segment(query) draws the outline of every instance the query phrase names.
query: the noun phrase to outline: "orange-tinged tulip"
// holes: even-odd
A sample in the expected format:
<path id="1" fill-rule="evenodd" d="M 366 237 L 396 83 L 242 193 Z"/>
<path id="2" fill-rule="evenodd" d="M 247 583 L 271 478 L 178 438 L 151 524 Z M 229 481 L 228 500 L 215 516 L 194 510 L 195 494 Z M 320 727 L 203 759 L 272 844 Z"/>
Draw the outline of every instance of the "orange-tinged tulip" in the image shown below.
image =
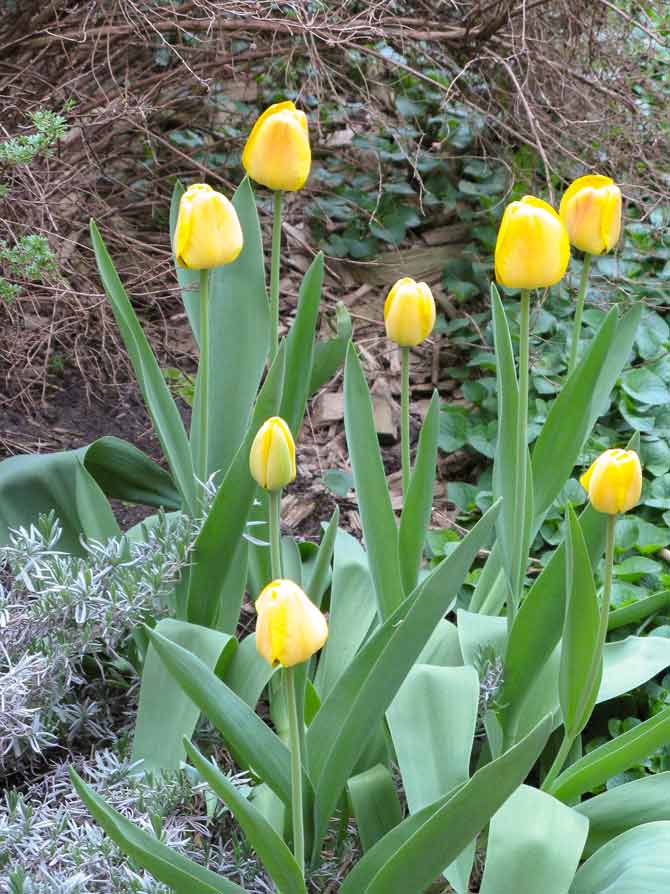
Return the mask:
<path id="1" fill-rule="evenodd" d="M 416 283 L 412 278 L 404 277 L 397 281 L 388 293 L 384 307 L 384 317 L 387 337 L 399 345 L 405 347 L 418 345 L 430 334 L 435 324 L 436 314 L 435 302 L 430 289 L 425 283 Z"/>
<path id="2" fill-rule="evenodd" d="M 309 175 L 311 159 L 307 119 L 304 112 L 297 109 L 290 100 L 272 105 L 264 111 L 254 124 L 243 151 L 242 162 L 247 173 L 255 181 L 273 190 L 296 191 L 303 187 Z"/>
<path id="3" fill-rule="evenodd" d="M 598 255 L 610 251 L 618 242 L 621 230 L 622 206 L 621 191 L 611 178 L 595 174 L 581 177 L 572 182 L 562 197 L 560 205 L 560 216 L 566 226 L 571 243 L 579 249 L 590 254 Z"/>
<path id="4" fill-rule="evenodd" d="M 174 252 L 179 266 L 190 269 L 208 269 L 230 263 L 237 258 L 243 248 L 243 234 L 235 208 L 227 198 L 207 184 L 192 184 L 181 197 L 178 218 L 174 238 Z"/>
<path id="5" fill-rule="evenodd" d="M 258 619 L 256 629 L 256 646 L 259 653 L 273 667 L 279 664 L 287 668 L 305 662 L 325 644 L 329 633 L 326 618 L 297 584 L 289 580 L 279 579 L 271 582 L 263 590 L 255 603 Z"/>
<path id="6" fill-rule="evenodd" d="M 570 258 L 570 245 L 567 231 L 558 214 L 549 204 L 532 196 L 524 196 L 521 200 L 510 203 L 506 208 L 499 229 L 495 250 L 495 275 L 498 283 L 508 288 L 520 289 L 545 288 L 559 282 L 565 274 Z"/>
<path id="7" fill-rule="evenodd" d="M 295 445 L 291 432 L 286 422 L 280 417 L 271 417 L 259 429 L 252 443 L 249 458 L 250 470 L 253 477 L 259 485 L 270 492 L 279 490 L 294 480 L 296 476 Z"/>
<path id="8" fill-rule="evenodd" d="M 587 492 L 592 505 L 597 511 L 613 515 L 626 512 L 636 506 L 640 499 L 642 480 L 641 464 L 637 454 L 634 450 L 610 449 L 601 454 L 580 478 L 580 483 Z"/>

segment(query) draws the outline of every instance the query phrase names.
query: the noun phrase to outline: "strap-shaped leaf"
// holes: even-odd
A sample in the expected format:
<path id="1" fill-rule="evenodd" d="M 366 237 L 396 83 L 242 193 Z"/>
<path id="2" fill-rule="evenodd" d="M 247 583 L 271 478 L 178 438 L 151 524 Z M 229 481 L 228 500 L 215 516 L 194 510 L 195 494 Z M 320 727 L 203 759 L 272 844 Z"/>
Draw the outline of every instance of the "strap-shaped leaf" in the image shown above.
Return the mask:
<path id="1" fill-rule="evenodd" d="M 140 325 L 94 220 L 90 220 L 91 237 L 99 272 L 132 364 L 136 378 L 165 456 L 186 506 L 192 513 L 195 509 L 195 478 L 189 443 L 182 419 L 165 381 L 158 362 Z"/>
<path id="2" fill-rule="evenodd" d="M 567 514 L 566 573 L 567 600 L 565 621 L 563 631 L 559 680 L 559 699 L 566 733 L 572 740 L 584 728 L 591 714 L 602 678 L 602 652 L 604 631 L 600 631 L 600 614 L 597 594 L 588 550 L 581 527 L 572 507 L 568 506 Z"/>
<path id="3" fill-rule="evenodd" d="M 313 394 L 326 384 L 343 364 L 345 359 L 349 343 L 352 337 L 352 322 L 348 310 L 342 302 L 338 302 L 336 309 L 336 335 L 330 339 L 318 341 L 315 346 L 309 390 L 309 394 Z"/>
<path id="4" fill-rule="evenodd" d="M 476 772 L 468 782 L 417 813 L 407 818 L 377 843 L 359 862 L 342 885 L 340 894 L 419 894 L 438 876 L 446 863 L 451 863 L 467 844 L 476 837 L 493 815 L 524 780 L 543 749 L 550 734 L 551 723 L 548 716 L 514 747 Z"/>
<path id="5" fill-rule="evenodd" d="M 313 603 L 320 607 L 323 597 L 331 580 L 331 563 L 333 556 L 338 529 L 340 512 L 338 506 L 336 506 L 329 523 L 323 534 L 312 570 L 305 589 Z"/>
<path id="6" fill-rule="evenodd" d="M 364 852 L 368 850 L 389 831 L 402 821 L 402 811 L 392 774 L 386 766 L 377 764 L 369 769 L 350 778 L 346 784 L 361 843 Z"/>
<path id="7" fill-rule="evenodd" d="M 588 822 L 585 817 L 544 792 L 522 784 L 492 817 L 489 829 L 485 868 L 479 894 L 536 894 L 541 891 L 545 894 L 563 894 L 567 892 L 577 870 L 588 832 Z"/>
<path id="8" fill-rule="evenodd" d="M 201 712 L 174 679 L 156 653 L 155 648 L 150 643 L 144 663 L 133 745 L 133 760 L 143 760 L 143 770 L 178 769 L 185 757 L 182 742 L 184 736 L 191 737 Z M 221 676 L 236 650 L 236 640 L 228 634 L 171 618 L 164 618 L 154 629 L 161 635 L 199 657 L 217 676 Z"/>
<path id="9" fill-rule="evenodd" d="M 283 383 L 285 354 L 282 345 L 260 391 L 246 435 L 233 460 L 212 504 L 207 518 L 194 544 L 189 584 L 187 616 L 189 621 L 206 626 L 218 625 L 225 632 L 234 633 L 238 621 L 243 589 L 237 587 L 229 594 L 226 589 L 228 578 L 235 575 L 241 540 L 257 489 L 249 469 L 249 453 L 252 441 L 263 422 L 277 413 Z"/>
<path id="10" fill-rule="evenodd" d="M 670 744 L 670 708 L 666 708 L 647 720 L 590 752 L 561 773 L 550 788 L 550 793 L 566 802 L 572 802 L 585 792 L 590 791 L 605 783 L 611 778 L 635 765 L 661 746 Z"/>
<path id="11" fill-rule="evenodd" d="M 594 854 L 579 868 L 568 894 L 637 894 L 665 894 L 670 888 L 670 821 L 657 821 L 643 824 L 626 831 L 609 842 Z"/>
<path id="12" fill-rule="evenodd" d="M 378 443 L 369 391 L 353 342 L 347 352 L 344 387 L 345 399 L 345 427 L 363 532 L 380 618 L 384 620 L 397 609 L 404 597 L 401 576 L 398 545 L 398 533 Z"/>
<path id="13" fill-rule="evenodd" d="M 404 591 L 407 596 L 416 586 L 428 526 L 432 510 L 439 429 L 439 394 L 434 391 L 432 399 L 421 430 L 409 489 L 401 517 L 399 532 L 399 553 Z"/>
<path id="14" fill-rule="evenodd" d="M 323 277 L 324 261 L 323 254 L 319 252 L 305 274 L 300 288 L 298 305 L 295 319 L 286 340 L 286 370 L 280 414 L 296 437 L 304 415 L 306 402 L 309 395 L 310 382 L 314 353 L 314 344 Z"/>
<path id="15" fill-rule="evenodd" d="M 252 767 L 286 805 L 290 806 L 291 791 L 290 774 L 290 754 L 283 742 L 257 714 L 207 667 L 199 658 L 156 632 L 147 629 L 147 633 L 159 657 L 169 672 L 190 698 L 222 734 L 234 752 L 240 754 L 246 763 Z M 308 792 L 310 788 L 309 781 L 303 776 L 303 784 Z"/>
<path id="16" fill-rule="evenodd" d="M 183 746 L 193 764 L 214 792 L 232 812 L 243 831 L 248 843 L 255 851 L 258 857 L 282 894 L 304 894 L 306 889 L 300 868 L 288 847 L 267 820 L 224 774 L 201 754 L 199 750 L 186 739 Z"/>
<path id="17" fill-rule="evenodd" d="M 307 733 L 307 753 L 309 769 L 316 791 L 314 856 L 316 856 L 329 821 L 358 758 L 371 734 L 377 727 L 407 674 L 439 622 L 449 609 L 478 551 L 491 535 L 499 508 L 496 503 L 482 518 L 457 547 L 416 589 L 371 638 L 349 665 L 322 704 Z"/>
<path id="18" fill-rule="evenodd" d="M 193 894 L 244 894 L 245 889 L 187 858 L 135 825 L 111 807 L 81 779 L 74 769 L 70 768 L 70 775 L 74 788 L 93 816 L 109 836 L 121 849 L 124 853 L 150 872 L 155 878 L 177 891 Z"/>
<path id="19" fill-rule="evenodd" d="M 585 816 L 589 822 L 589 833 L 583 856 L 588 857 L 609 841 L 631 828 L 643 823 L 659 821 L 670 821 L 670 772 L 662 772 L 643 777 L 607 790 L 576 805 L 574 809 Z"/>

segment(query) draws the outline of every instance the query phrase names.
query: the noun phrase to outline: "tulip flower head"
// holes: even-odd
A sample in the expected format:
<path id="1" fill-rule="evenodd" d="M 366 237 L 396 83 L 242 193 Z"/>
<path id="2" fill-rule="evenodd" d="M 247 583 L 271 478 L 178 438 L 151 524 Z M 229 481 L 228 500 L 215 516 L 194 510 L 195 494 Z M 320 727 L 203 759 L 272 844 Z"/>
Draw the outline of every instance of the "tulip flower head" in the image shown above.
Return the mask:
<path id="1" fill-rule="evenodd" d="M 384 317 L 387 337 L 402 347 L 415 346 L 421 343 L 431 332 L 434 326 L 436 317 L 435 301 L 429 287 L 424 283 L 416 283 L 412 278 L 404 277 L 397 281 L 388 293 L 384 307 Z"/>
<path id="2" fill-rule="evenodd" d="M 237 258 L 243 248 L 243 234 L 235 208 L 227 198 L 207 184 L 192 184 L 181 197 L 177 222 L 174 238 L 174 253 L 179 266 L 190 269 L 208 269 L 230 263 Z"/>
<path id="3" fill-rule="evenodd" d="M 328 626 L 324 616 L 298 585 L 289 580 L 279 579 L 271 582 L 263 590 L 255 603 L 258 619 L 256 629 L 256 646 L 259 653 L 273 667 L 280 665 L 288 667 L 303 663 L 324 646 L 328 636 Z"/>
<path id="4" fill-rule="evenodd" d="M 252 443 L 249 459 L 251 475 L 261 487 L 270 492 L 279 490 L 294 480 L 296 476 L 295 445 L 291 432 L 286 422 L 280 417 L 271 417 L 259 429 Z"/>
<path id="5" fill-rule="evenodd" d="M 617 244 L 621 233 L 622 202 L 621 191 L 611 178 L 600 175 L 586 175 L 573 181 L 563 195 L 560 205 L 560 216 L 566 226 L 571 243 L 577 248 L 590 254 L 599 255 L 609 251 Z"/>
<path id="6" fill-rule="evenodd" d="M 567 231 L 557 212 L 547 203 L 532 196 L 525 196 L 520 200 L 508 204 L 504 212 L 498 233 L 495 249 L 495 274 L 497 282 L 506 288 L 521 289 L 546 288 L 560 281 L 565 274 L 570 258 L 570 245 Z"/>
<path id="7" fill-rule="evenodd" d="M 640 459 L 634 450 L 610 449 L 601 454 L 580 478 L 580 484 L 587 491 L 591 504 L 595 510 L 612 515 L 626 512 L 635 507 L 640 500 L 642 477 Z"/>
<path id="8" fill-rule="evenodd" d="M 262 113 L 255 123 L 244 147 L 242 161 L 245 170 L 253 180 L 273 190 L 296 191 L 303 187 L 309 175 L 311 159 L 307 119 L 305 113 L 297 109 L 291 101 L 271 105 Z"/>

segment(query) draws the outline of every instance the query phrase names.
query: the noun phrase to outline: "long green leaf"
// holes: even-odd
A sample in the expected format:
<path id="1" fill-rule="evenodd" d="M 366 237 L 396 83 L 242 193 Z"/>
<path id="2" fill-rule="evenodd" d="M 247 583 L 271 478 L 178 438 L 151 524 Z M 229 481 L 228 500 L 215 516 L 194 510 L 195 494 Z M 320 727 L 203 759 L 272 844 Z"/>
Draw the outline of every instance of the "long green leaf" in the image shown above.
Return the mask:
<path id="1" fill-rule="evenodd" d="M 402 821 L 402 811 L 392 774 L 386 766 L 377 764 L 369 769 L 348 779 L 347 788 L 362 847 L 364 852 L 368 850 L 389 831 Z"/>
<path id="2" fill-rule="evenodd" d="M 562 632 L 565 614 L 565 544 L 561 543 L 529 591 L 514 622 L 505 657 L 504 681 L 500 701 L 503 706 L 499 716 L 504 729 L 510 734 L 515 729 L 526 698 L 538 674 L 555 650 Z M 605 516 L 594 511 L 589 504 L 580 516 L 579 520 L 592 563 L 602 555 L 605 539 Z"/>
<path id="3" fill-rule="evenodd" d="M 277 413 L 283 384 L 284 368 L 284 351 L 281 347 L 259 393 L 247 433 L 217 493 L 205 522 L 194 544 L 188 594 L 188 620 L 206 626 L 217 626 L 226 632 L 235 633 L 243 592 L 238 585 L 227 593 L 227 583 L 232 578 L 239 581 L 236 571 L 240 558 L 240 543 L 258 486 L 249 472 L 249 451 L 254 437 L 264 421 Z"/>
<path id="4" fill-rule="evenodd" d="M 635 765 L 658 748 L 670 743 L 670 708 L 666 708 L 647 720 L 590 752 L 561 773 L 550 788 L 550 793 L 566 802 L 572 802 L 585 792 L 590 791 L 605 783 L 609 779 Z"/>
<path id="5" fill-rule="evenodd" d="M 133 745 L 133 760 L 143 760 L 143 770 L 178 769 L 185 756 L 181 738 L 191 736 L 201 712 L 168 671 L 150 643 L 144 663 Z M 166 617 L 155 628 L 156 632 L 200 658 L 209 669 L 221 676 L 236 650 L 236 640 L 229 635 L 207 628 Z"/>
<path id="6" fill-rule="evenodd" d="M 269 309 L 266 293 L 262 239 L 255 199 L 249 179 L 245 176 L 232 198 L 243 231 L 244 245 L 239 257 L 232 263 L 211 269 L 209 279 L 210 365 L 208 414 L 208 474 L 218 471 L 224 477 L 244 437 L 265 365 L 270 331 Z M 190 318 L 199 317 L 199 291 L 191 289 L 183 294 Z M 192 416 L 191 444 L 193 456 L 198 456 L 199 431 L 195 422 L 199 416 L 195 411 Z"/>
<path id="7" fill-rule="evenodd" d="M 585 816 L 589 822 L 589 833 L 583 855 L 588 857 L 609 841 L 626 831 L 640 824 L 662 820 L 670 822 L 670 771 L 649 775 L 610 789 L 575 806 L 576 810 Z"/>
<path id="8" fill-rule="evenodd" d="M 664 590 L 610 612 L 608 619 L 608 632 L 630 624 L 639 624 L 656 613 L 670 606 L 670 590 Z"/>
<path id="9" fill-rule="evenodd" d="M 400 561 L 404 591 L 407 596 L 416 586 L 428 526 L 432 510 L 439 429 L 439 393 L 434 393 L 420 433 L 415 463 L 407 496 L 402 512 L 398 536 Z"/>
<path id="10" fill-rule="evenodd" d="M 314 681 L 316 689 L 322 701 L 328 695 L 339 678 L 349 665 L 367 636 L 376 616 L 376 607 L 366 553 L 356 538 L 344 531 L 338 530 L 335 542 L 333 575 L 331 587 L 328 640 L 320 656 Z"/>
<path id="11" fill-rule="evenodd" d="M 311 374 L 314 355 L 314 341 L 323 279 L 324 261 L 323 254 L 319 252 L 305 274 L 300 289 L 298 306 L 295 319 L 286 341 L 286 370 L 280 414 L 296 437 L 302 421 L 309 392 Z"/>
<path id="12" fill-rule="evenodd" d="M 492 818 L 489 829 L 485 868 L 479 894 L 536 894 L 541 890 L 543 894 L 565 894 L 574 878 L 588 833 L 588 819 L 538 789 L 523 785 L 517 789 Z"/>
<path id="13" fill-rule="evenodd" d="M 366 381 L 353 342 L 347 352 L 344 387 L 345 399 L 345 428 L 368 559 L 381 619 L 385 620 L 400 604 L 404 597 L 401 576 L 396 522 L 387 485 L 376 433 L 371 400 Z"/>
<path id="14" fill-rule="evenodd" d="M 307 754 L 310 773 L 316 788 L 314 858 L 317 854 L 329 820 L 342 793 L 345 783 L 370 735 L 377 727 L 409 671 L 437 625 L 451 605 L 477 552 L 490 536 L 500 507 L 496 503 L 482 518 L 457 547 L 417 588 L 371 638 L 346 669 L 320 707 L 307 733 Z"/>
<path id="15" fill-rule="evenodd" d="M 211 892 L 218 894 L 244 894 L 245 889 L 192 861 L 136 826 L 111 807 L 81 779 L 74 769 L 70 768 L 70 775 L 74 788 L 93 816 L 113 841 L 120 847 L 122 851 L 156 878 L 176 891 L 192 894 L 207 894 Z"/>
<path id="16" fill-rule="evenodd" d="M 331 579 L 331 562 L 333 557 L 337 534 L 340 514 L 338 505 L 336 506 L 329 523 L 323 534 L 313 566 L 307 583 L 306 590 L 312 602 L 321 607 L 322 599 Z"/>
<path id="17" fill-rule="evenodd" d="M 518 383 L 510 333 L 504 309 L 497 288 L 492 284 L 491 289 L 492 318 L 496 358 L 496 388 L 498 399 L 498 434 L 493 471 L 493 497 L 503 499 L 502 507 L 497 526 L 497 539 L 500 545 L 501 557 L 510 585 L 514 584 L 516 558 L 513 554 L 516 530 L 523 522 L 523 514 L 517 504 L 518 474 L 516 454 L 518 402 Z"/>
<path id="18" fill-rule="evenodd" d="M 638 826 L 623 833 L 606 844 L 579 869 L 568 894 L 666 894 L 670 888 L 670 821 L 659 821 Z"/>
<path id="19" fill-rule="evenodd" d="M 551 727 L 549 718 L 545 718 L 520 742 L 497 759 L 478 770 L 466 784 L 406 819 L 377 843 L 359 862 L 341 887 L 340 894 L 419 894 L 439 875 L 445 864 L 452 862 L 468 843 L 474 839 L 493 815 L 525 779 L 547 742 Z"/>
<path id="20" fill-rule="evenodd" d="M 415 664 L 386 713 L 410 813 L 416 813 L 468 780 L 471 754 L 475 731 L 479 697 L 479 677 L 474 667 L 439 667 Z M 458 893 L 467 894 L 475 847 L 473 840 L 443 873 Z"/>
<path id="21" fill-rule="evenodd" d="M 94 220 L 90 220 L 91 237 L 99 272 L 132 364 L 133 369 L 162 448 L 185 504 L 192 513 L 195 509 L 195 479 L 188 438 L 180 414 L 167 386 L 157 360 L 141 327 L 107 250 Z"/>
<path id="22" fill-rule="evenodd" d="M 587 547 L 581 528 L 572 507 L 568 505 L 567 516 L 566 583 L 567 589 L 566 617 L 563 630 L 559 684 L 559 699 L 566 732 L 573 738 L 584 728 L 591 714 L 602 677 L 602 651 L 603 641 L 600 629 L 600 615 L 597 594 Z"/>
<path id="23" fill-rule="evenodd" d="M 258 857 L 282 894 L 305 894 L 305 885 L 301 871 L 293 855 L 283 840 L 264 817 L 225 775 L 204 757 L 198 749 L 185 739 L 184 746 L 193 764 L 215 793 L 231 811 L 242 829 L 249 845 L 254 849 Z"/>
<path id="24" fill-rule="evenodd" d="M 233 750 L 243 758 L 287 805 L 291 804 L 290 756 L 287 748 L 279 738 L 259 716 L 197 657 L 180 646 L 168 640 L 155 631 L 147 630 L 148 635 L 164 665 L 190 698 L 222 734 Z"/>
<path id="25" fill-rule="evenodd" d="M 263 690 L 276 671 L 258 652 L 256 645 L 256 633 L 251 633 L 241 641 L 222 677 L 227 686 L 254 710 Z"/>

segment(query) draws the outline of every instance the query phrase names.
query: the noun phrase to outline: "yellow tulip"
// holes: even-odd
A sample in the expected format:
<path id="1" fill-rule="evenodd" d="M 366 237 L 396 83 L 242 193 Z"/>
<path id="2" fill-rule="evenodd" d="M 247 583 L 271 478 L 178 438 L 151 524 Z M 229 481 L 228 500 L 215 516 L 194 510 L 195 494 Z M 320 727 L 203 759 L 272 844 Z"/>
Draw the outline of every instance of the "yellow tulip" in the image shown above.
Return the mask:
<path id="1" fill-rule="evenodd" d="M 388 293 L 384 307 L 384 317 L 387 337 L 399 345 L 405 347 L 419 345 L 431 332 L 435 323 L 436 314 L 435 303 L 430 288 L 424 283 L 416 283 L 412 278 L 404 277 L 397 281 Z"/>
<path id="2" fill-rule="evenodd" d="M 254 439 L 250 450 L 249 463 L 252 476 L 261 487 L 271 492 L 279 490 L 294 480 L 296 476 L 295 445 L 291 432 L 286 422 L 281 417 L 271 417 L 259 429 Z"/>
<path id="3" fill-rule="evenodd" d="M 305 662 L 324 645 L 328 637 L 328 626 L 324 616 L 298 585 L 291 581 L 279 579 L 271 582 L 263 590 L 255 603 L 258 619 L 256 630 L 256 646 L 259 653 L 273 667 L 279 664 L 289 667 Z"/>
<path id="4" fill-rule="evenodd" d="M 622 204 L 621 191 L 611 178 L 600 175 L 586 175 L 573 181 L 563 195 L 560 205 L 560 216 L 566 226 L 571 243 L 577 248 L 590 254 L 599 255 L 612 249 L 618 242 L 621 230 Z"/>
<path id="5" fill-rule="evenodd" d="M 495 250 L 495 275 L 498 283 L 508 288 L 521 289 L 544 288 L 559 282 L 565 274 L 570 258 L 570 245 L 567 231 L 558 214 L 549 204 L 532 196 L 525 196 L 520 200 L 507 205 L 499 228 Z"/>
<path id="6" fill-rule="evenodd" d="M 600 512 L 612 515 L 626 512 L 636 506 L 640 499 L 642 480 L 641 464 L 637 453 L 631 450 L 611 449 L 601 454 L 584 474 L 580 478 L 580 483 L 587 492 L 593 508 Z"/>
<path id="7" fill-rule="evenodd" d="M 304 112 L 297 109 L 290 100 L 272 105 L 264 111 L 254 124 L 243 151 L 242 162 L 247 173 L 255 181 L 273 190 L 296 191 L 303 187 L 309 175 L 311 159 L 307 119 Z"/>
<path id="8" fill-rule="evenodd" d="M 237 258 L 243 248 L 243 234 L 235 208 L 227 198 L 207 184 L 192 184 L 181 197 L 177 223 L 174 238 L 174 252 L 179 266 L 190 269 L 207 269 L 230 263 Z"/>

